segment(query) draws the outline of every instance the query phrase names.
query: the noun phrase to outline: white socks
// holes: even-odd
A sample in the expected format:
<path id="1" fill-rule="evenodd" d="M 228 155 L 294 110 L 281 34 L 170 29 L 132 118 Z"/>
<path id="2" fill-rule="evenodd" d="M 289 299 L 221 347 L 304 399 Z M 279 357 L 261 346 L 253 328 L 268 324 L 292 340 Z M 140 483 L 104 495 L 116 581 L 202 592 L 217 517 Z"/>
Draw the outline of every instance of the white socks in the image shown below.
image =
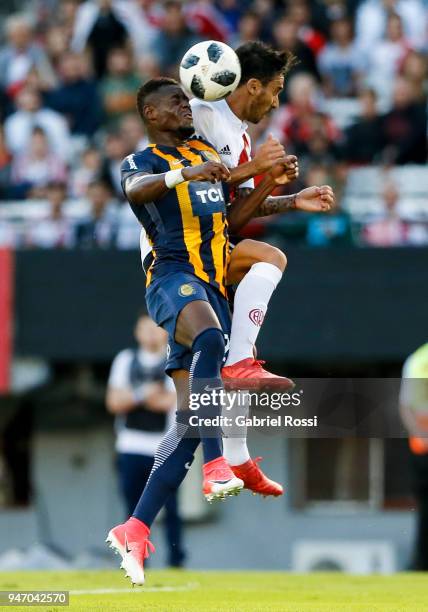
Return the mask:
<path id="1" fill-rule="evenodd" d="M 250 459 L 246 438 L 223 438 L 223 455 L 227 461 L 229 465 L 234 466 L 240 465 L 244 463 Z"/>
<path id="2" fill-rule="evenodd" d="M 229 353 L 226 365 L 231 365 L 243 359 L 253 358 L 253 349 L 271 297 L 282 276 L 281 270 L 273 264 L 260 262 L 254 264 L 239 284 L 235 295 Z M 251 458 L 247 446 L 246 437 L 232 438 L 223 438 L 223 454 L 230 465 L 235 466 L 243 464 Z"/>
<path id="3" fill-rule="evenodd" d="M 231 466 L 237 466 L 247 462 L 250 458 L 246 440 L 247 430 L 247 426 L 242 426 L 234 433 L 239 433 L 245 437 L 223 437 L 223 455 L 227 461 Z M 235 415 L 241 415 L 247 417 L 249 413 L 249 402 L 242 399 L 237 404 L 235 399 L 235 405 L 240 407 L 232 413 Z M 221 414 L 230 416 L 230 412 L 226 410 Z M 230 393 L 231 398 L 236 398 L 237 393 Z M 241 393 L 239 397 L 243 398 L 244 397 Z"/>
<path id="4" fill-rule="evenodd" d="M 235 294 L 229 352 L 226 367 L 241 360 L 253 357 L 253 349 L 271 297 L 282 276 L 281 270 L 275 265 L 263 262 L 255 263 L 239 284 Z"/>

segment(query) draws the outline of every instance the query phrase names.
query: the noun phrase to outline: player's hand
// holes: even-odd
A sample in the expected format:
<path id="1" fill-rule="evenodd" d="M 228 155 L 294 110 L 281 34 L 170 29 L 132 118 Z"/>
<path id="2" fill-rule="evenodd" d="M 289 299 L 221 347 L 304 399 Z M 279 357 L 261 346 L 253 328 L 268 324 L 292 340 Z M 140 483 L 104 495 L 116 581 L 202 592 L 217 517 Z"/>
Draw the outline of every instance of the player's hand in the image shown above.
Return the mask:
<path id="1" fill-rule="evenodd" d="M 185 180 L 190 181 L 207 181 L 214 183 L 221 181 L 228 181 L 230 178 L 230 172 L 226 166 L 220 162 L 209 161 L 197 166 L 187 167 L 182 169 L 182 175 Z"/>
<path id="2" fill-rule="evenodd" d="M 334 205 L 335 201 L 334 193 L 331 187 L 327 185 L 324 185 L 319 187 L 313 186 L 304 189 L 297 193 L 296 200 L 296 209 L 308 212 L 327 212 L 331 210 Z"/>
<path id="3" fill-rule="evenodd" d="M 275 165 L 270 172 L 270 174 L 274 180 L 276 184 L 280 185 L 284 185 L 297 179 L 299 175 L 299 169 L 297 157 L 293 155 L 287 155 L 284 162 Z"/>
<path id="4" fill-rule="evenodd" d="M 255 168 L 256 174 L 261 174 L 271 170 L 274 165 L 278 163 L 284 162 L 286 158 L 286 154 L 284 146 L 270 133 L 267 139 L 258 149 L 253 159 L 253 163 Z"/>

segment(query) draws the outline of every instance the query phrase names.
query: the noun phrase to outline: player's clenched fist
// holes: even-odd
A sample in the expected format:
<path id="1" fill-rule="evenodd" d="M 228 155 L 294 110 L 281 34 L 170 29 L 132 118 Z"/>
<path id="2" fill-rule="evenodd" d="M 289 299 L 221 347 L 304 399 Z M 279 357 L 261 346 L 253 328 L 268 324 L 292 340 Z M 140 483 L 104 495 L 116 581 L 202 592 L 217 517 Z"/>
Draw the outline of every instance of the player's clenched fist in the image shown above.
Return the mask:
<path id="1" fill-rule="evenodd" d="M 220 181 L 228 181 L 230 177 L 230 173 L 227 167 L 219 162 L 209 161 L 196 166 L 183 168 L 181 174 L 186 181 L 203 181 L 205 180 L 214 183 Z"/>
<path id="2" fill-rule="evenodd" d="M 270 174 L 274 180 L 276 184 L 283 185 L 297 179 L 299 175 L 299 169 L 297 157 L 293 155 L 287 155 L 284 162 L 275 165 L 270 172 Z"/>
<path id="3" fill-rule="evenodd" d="M 309 212 L 328 212 L 334 206 L 335 200 L 333 189 L 329 185 L 324 185 L 319 187 L 315 186 L 309 187 L 300 191 L 296 196 L 295 205 L 296 209 L 297 209 Z"/>
<path id="4" fill-rule="evenodd" d="M 268 139 L 258 149 L 253 159 L 257 175 L 269 171 L 274 165 L 285 161 L 286 153 L 282 144 L 269 133 Z"/>

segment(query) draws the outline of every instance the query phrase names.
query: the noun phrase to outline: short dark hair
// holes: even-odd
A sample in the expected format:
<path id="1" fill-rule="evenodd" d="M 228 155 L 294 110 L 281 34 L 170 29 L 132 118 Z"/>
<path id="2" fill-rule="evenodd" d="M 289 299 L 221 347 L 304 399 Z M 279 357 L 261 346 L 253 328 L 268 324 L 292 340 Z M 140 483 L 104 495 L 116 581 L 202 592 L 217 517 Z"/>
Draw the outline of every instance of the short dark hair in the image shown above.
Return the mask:
<path id="1" fill-rule="evenodd" d="M 261 83 L 266 84 L 279 74 L 286 75 L 297 60 L 292 53 L 287 51 L 277 51 L 274 48 L 259 41 L 252 41 L 242 45 L 236 50 L 241 66 L 241 76 L 240 85 L 242 85 L 252 78 L 258 79 Z"/>
<path id="2" fill-rule="evenodd" d="M 139 88 L 137 94 L 137 109 L 138 113 L 143 121 L 145 121 L 144 112 L 144 106 L 146 102 L 147 97 L 152 94 L 160 90 L 161 88 L 172 85 L 179 85 L 177 81 L 174 79 L 166 77 L 156 77 L 148 81 Z"/>

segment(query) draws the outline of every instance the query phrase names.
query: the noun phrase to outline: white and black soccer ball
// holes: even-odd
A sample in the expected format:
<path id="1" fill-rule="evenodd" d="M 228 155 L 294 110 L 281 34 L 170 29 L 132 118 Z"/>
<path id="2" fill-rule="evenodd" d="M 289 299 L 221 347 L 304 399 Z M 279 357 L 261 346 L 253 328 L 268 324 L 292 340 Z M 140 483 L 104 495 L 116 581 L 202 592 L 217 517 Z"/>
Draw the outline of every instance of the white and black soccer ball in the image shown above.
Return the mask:
<path id="1" fill-rule="evenodd" d="M 241 69 L 238 57 L 232 48 L 222 42 L 210 40 L 198 43 L 189 49 L 184 56 L 180 65 L 180 81 L 187 92 L 198 98 L 210 101 L 218 100 L 226 97 L 236 89 L 241 77 Z"/>

